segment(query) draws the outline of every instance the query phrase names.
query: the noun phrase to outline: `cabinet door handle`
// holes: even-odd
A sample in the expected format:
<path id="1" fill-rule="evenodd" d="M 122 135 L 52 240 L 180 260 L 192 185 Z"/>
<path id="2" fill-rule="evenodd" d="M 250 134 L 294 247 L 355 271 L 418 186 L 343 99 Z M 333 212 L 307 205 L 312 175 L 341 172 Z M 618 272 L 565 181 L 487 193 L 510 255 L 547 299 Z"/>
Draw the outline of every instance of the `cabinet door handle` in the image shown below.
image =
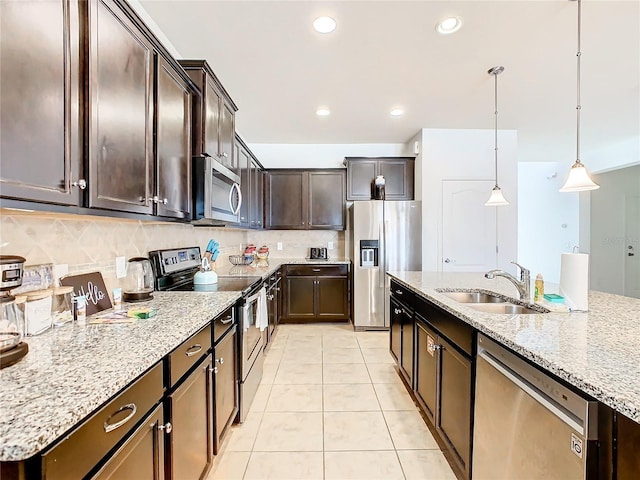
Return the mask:
<path id="1" fill-rule="evenodd" d="M 224 359 L 223 357 L 219 357 L 221 358 L 214 360 L 221 365 L 225 364 L 224 363 Z"/>
<path id="2" fill-rule="evenodd" d="M 159 425 L 158 428 L 160 431 L 164 431 L 166 434 L 170 434 L 172 431 L 173 427 L 171 423 L 169 422 L 168 422 L 164 425 Z"/>
<path id="3" fill-rule="evenodd" d="M 267 294 L 267 298 L 270 302 L 271 301 L 274 299 L 274 295 L 270 294 L 268 296 Z"/>
<path id="4" fill-rule="evenodd" d="M 219 322 L 222 323 L 224 325 L 230 324 L 233 320 L 233 316 L 230 316 L 225 319 L 223 319 Z"/>
<path id="5" fill-rule="evenodd" d="M 401 309 L 395 308 L 394 311 L 395 314 L 399 314 L 403 313 L 403 310 Z"/>
<path id="6" fill-rule="evenodd" d="M 104 432 L 109 433 L 124 425 L 134 417 L 137 411 L 137 407 L 134 403 L 130 403 L 122 406 L 115 412 L 107 418 L 104 423 Z M 115 415 L 126 410 L 130 410 L 130 413 L 126 417 L 119 421 L 112 424 L 108 421 Z"/>
<path id="7" fill-rule="evenodd" d="M 431 351 L 434 352 L 443 348 L 443 346 L 439 344 L 434 344 L 432 345 L 431 345 L 427 348 Z"/>
<path id="8" fill-rule="evenodd" d="M 190 347 L 189 347 L 185 353 L 187 357 L 190 357 L 197 354 L 198 353 L 202 350 L 202 345 L 200 344 L 196 344 Z"/>
<path id="9" fill-rule="evenodd" d="M 78 181 L 71 183 L 71 186 L 80 188 L 82 190 L 86 189 L 87 185 L 87 183 L 85 179 L 79 179 Z"/>
<path id="10" fill-rule="evenodd" d="M 223 152 L 222 155 L 222 157 L 227 158 L 228 158 L 228 154 L 227 152 Z"/>

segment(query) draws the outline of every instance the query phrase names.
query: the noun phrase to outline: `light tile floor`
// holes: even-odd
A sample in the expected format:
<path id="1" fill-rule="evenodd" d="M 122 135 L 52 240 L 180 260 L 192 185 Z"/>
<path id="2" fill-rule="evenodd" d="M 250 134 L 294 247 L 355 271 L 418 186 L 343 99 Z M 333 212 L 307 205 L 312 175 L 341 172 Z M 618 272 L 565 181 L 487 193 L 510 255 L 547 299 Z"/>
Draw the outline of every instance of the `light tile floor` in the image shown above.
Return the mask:
<path id="1" fill-rule="evenodd" d="M 354 332 L 351 326 L 343 324 L 309 324 L 305 325 L 281 325 L 266 357 L 263 379 L 244 424 L 232 426 L 224 441 L 222 451 L 216 458 L 208 480 L 395 480 L 455 480 L 455 477 L 400 379 L 388 350 L 388 332 Z"/>

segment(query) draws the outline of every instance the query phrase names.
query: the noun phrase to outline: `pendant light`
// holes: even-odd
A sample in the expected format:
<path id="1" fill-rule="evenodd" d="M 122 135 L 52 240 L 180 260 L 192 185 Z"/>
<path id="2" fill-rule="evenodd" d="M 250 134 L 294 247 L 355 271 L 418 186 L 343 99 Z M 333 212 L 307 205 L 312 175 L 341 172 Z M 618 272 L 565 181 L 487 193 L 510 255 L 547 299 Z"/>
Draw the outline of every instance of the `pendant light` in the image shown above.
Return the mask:
<path id="1" fill-rule="evenodd" d="M 495 159 L 495 187 L 492 189 L 490 197 L 484 206 L 505 206 L 510 204 L 504 197 L 502 191 L 498 185 L 498 124 L 497 117 L 498 119 L 497 96 L 497 76 L 504 71 L 504 66 L 496 66 L 488 70 L 488 73 L 494 76 L 495 84 Z"/>
<path id="2" fill-rule="evenodd" d="M 559 192 L 576 192 L 593 190 L 600 188 L 590 177 L 586 167 L 580 162 L 580 116 L 581 108 L 580 101 L 581 45 L 581 0 L 578 0 L 578 28 L 577 75 L 577 101 L 576 112 L 577 118 L 576 153 L 576 160 L 569 172 L 568 178 L 564 185 L 560 188 Z"/>

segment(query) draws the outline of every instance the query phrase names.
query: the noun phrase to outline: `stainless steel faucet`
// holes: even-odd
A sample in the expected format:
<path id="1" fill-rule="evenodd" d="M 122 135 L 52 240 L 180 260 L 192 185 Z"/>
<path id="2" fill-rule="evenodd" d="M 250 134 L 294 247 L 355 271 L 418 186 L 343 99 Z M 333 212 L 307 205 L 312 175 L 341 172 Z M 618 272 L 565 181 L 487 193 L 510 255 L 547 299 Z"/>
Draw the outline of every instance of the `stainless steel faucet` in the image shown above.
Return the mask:
<path id="1" fill-rule="evenodd" d="M 491 270 L 485 274 L 485 278 L 489 279 L 493 279 L 498 276 L 504 277 L 505 278 L 512 282 L 517 289 L 519 294 L 520 300 L 527 302 L 530 302 L 530 271 L 522 266 L 515 262 L 510 262 L 520 268 L 520 280 L 517 279 L 512 275 L 499 269 Z"/>

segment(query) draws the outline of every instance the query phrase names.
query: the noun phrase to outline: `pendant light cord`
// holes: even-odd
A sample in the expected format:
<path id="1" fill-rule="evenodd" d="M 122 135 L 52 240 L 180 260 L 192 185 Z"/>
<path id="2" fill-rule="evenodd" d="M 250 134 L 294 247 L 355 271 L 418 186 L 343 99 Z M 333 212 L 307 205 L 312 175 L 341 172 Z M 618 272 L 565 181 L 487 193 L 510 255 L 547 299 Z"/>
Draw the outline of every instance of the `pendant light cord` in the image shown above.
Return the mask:
<path id="1" fill-rule="evenodd" d="M 576 162 L 580 164 L 580 116 L 581 109 L 580 94 L 580 85 L 581 63 L 581 0 L 578 0 L 578 17 L 577 40 L 578 49 L 577 54 L 577 98 L 576 115 L 577 119 L 576 142 Z"/>
<path id="2" fill-rule="evenodd" d="M 494 139 L 495 149 L 494 147 L 495 155 L 495 178 L 496 182 L 495 186 L 498 187 L 498 98 L 497 77 L 499 72 L 494 73 L 495 87 L 494 103 L 495 111 L 494 110 L 495 118 L 495 135 Z"/>

